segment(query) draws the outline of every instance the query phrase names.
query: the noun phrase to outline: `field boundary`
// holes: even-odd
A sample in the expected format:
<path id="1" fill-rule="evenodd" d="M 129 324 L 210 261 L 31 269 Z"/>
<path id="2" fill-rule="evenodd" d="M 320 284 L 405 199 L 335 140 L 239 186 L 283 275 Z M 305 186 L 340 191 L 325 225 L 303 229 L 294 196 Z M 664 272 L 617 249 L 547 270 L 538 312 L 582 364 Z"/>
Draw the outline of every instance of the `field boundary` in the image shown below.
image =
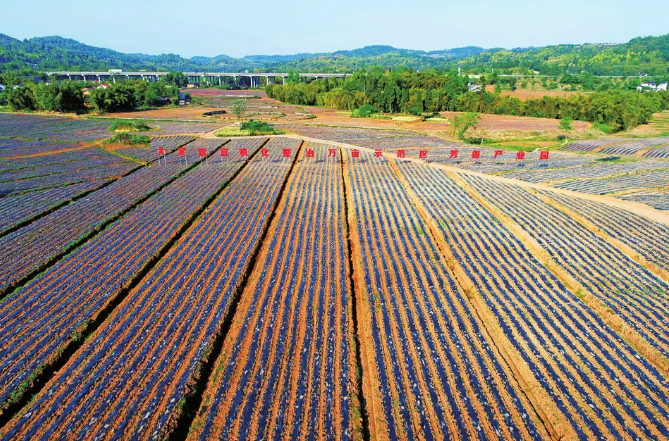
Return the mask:
<path id="1" fill-rule="evenodd" d="M 360 371 L 360 377 L 358 383 L 360 402 L 363 412 L 362 430 L 363 440 L 378 439 L 378 434 L 376 424 L 376 416 L 372 394 L 370 359 L 367 340 L 365 337 L 364 326 L 360 316 L 363 312 L 364 283 L 361 281 L 364 274 L 360 260 L 360 239 L 355 220 L 355 214 L 350 205 L 354 202 L 350 180 L 348 158 L 341 154 L 341 166 L 344 202 L 346 213 L 347 235 L 347 243 L 349 255 L 349 262 L 350 282 L 352 297 L 352 313 L 354 329 L 354 343 L 356 347 L 356 362 Z"/>
<path id="2" fill-rule="evenodd" d="M 4 230 L 0 231 L 0 238 L 12 233 L 56 211 L 61 208 L 89 195 L 94 192 L 102 189 L 121 178 L 119 177 L 115 178 L 109 179 L 102 179 L 100 185 L 94 188 L 84 191 L 45 210 L 29 218 L 23 220 L 9 227 Z M 76 185 L 79 183 L 69 184 L 72 185 Z M 68 185 L 62 186 L 67 188 Z M 0 296 L 0 300 L 4 297 Z M 59 186 L 54 188 L 60 188 Z"/>
<path id="3" fill-rule="evenodd" d="M 190 228 L 199 217 L 207 208 L 230 184 L 249 162 L 245 162 L 227 181 L 223 182 L 217 190 L 189 215 L 170 238 L 140 267 L 135 275 L 129 279 L 113 294 L 102 308 L 92 314 L 91 319 L 86 321 L 82 326 L 71 333 L 69 339 L 59 347 L 51 358 L 45 363 L 39 366 L 36 371 L 17 388 L 18 393 L 15 392 L 8 402 L 2 403 L 0 410 L 0 427 L 4 426 L 9 421 L 38 394 L 59 369 L 63 367 L 75 353 L 79 350 L 86 340 L 90 336 L 105 322 L 115 309 L 169 251 L 174 245 Z M 209 157 L 224 145 L 223 144 L 212 151 Z M 201 162 L 195 162 L 196 167 Z"/>
<path id="4" fill-rule="evenodd" d="M 601 320 L 615 332 L 629 345 L 661 372 L 665 378 L 669 378 L 669 360 L 665 357 L 632 328 L 614 311 L 581 284 L 563 268 L 555 262 L 548 252 L 533 237 L 495 205 L 489 201 L 470 185 L 463 181 L 461 177 L 454 173 L 447 173 L 453 180 L 495 217 L 525 246 L 533 257 L 547 268 L 571 293 L 599 316 Z"/>
<path id="5" fill-rule="evenodd" d="M 511 344 L 504 334 L 497 320 L 483 300 L 474 283 L 457 260 L 441 231 L 435 219 L 431 216 L 418 196 L 411 187 L 394 160 L 388 159 L 389 163 L 398 180 L 407 193 L 420 218 L 428 227 L 427 233 L 435 242 L 440 252 L 440 256 L 459 287 L 464 292 L 486 335 L 487 339 L 507 365 L 511 375 L 524 395 L 541 424 L 551 438 L 555 440 L 563 439 L 565 435 L 570 438 L 575 437 L 575 433 L 565 426 L 566 419 L 524 361 L 522 357 Z"/>
<path id="6" fill-rule="evenodd" d="M 5 288 L 0 290 L 0 308 L 5 299 L 34 279 L 38 277 L 56 263 L 85 244 L 87 242 L 100 234 L 112 224 L 134 210 L 148 199 L 162 190 L 189 172 L 199 164 L 199 161 L 195 161 L 161 185 L 152 191 L 148 193 L 115 215 L 99 223 L 89 231 L 66 245 L 63 249 L 41 265 L 30 272 L 20 279 L 13 282 Z M 138 166 L 110 183 L 110 184 L 139 170 L 145 168 L 142 166 Z"/>
<path id="7" fill-rule="evenodd" d="M 187 438 L 192 425 L 200 409 L 211 375 L 220 356 L 226 339 L 235 318 L 237 309 L 251 277 L 256 271 L 262 250 L 268 246 L 268 241 L 266 245 L 267 234 L 275 224 L 277 211 L 284 201 L 287 186 L 304 143 L 303 141 L 296 150 L 296 154 L 282 183 L 277 197 L 267 221 L 260 234 L 259 239 L 252 253 L 247 266 L 237 288 L 230 298 L 227 312 L 219 331 L 214 337 L 213 342 L 205 351 L 205 356 L 196 370 L 196 377 L 192 379 L 190 389 L 182 399 L 183 405 L 178 413 L 173 413 L 168 420 L 159 439 L 165 439 L 169 441 L 181 441 Z M 258 154 L 271 138 L 266 138 L 266 140 L 248 160 L 247 164 Z"/>
<path id="8" fill-rule="evenodd" d="M 532 191 L 535 195 L 544 202 L 556 209 L 569 216 L 588 230 L 618 249 L 631 259 L 664 281 L 669 284 L 669 272 L 649 261 L 638 252 L 623 242 L 613 237 L 578 213 L 574 210 L 557 201 L 548 196 Z"/>
<path id="9" fill-rule="evenodd" d="M 417 158 L 404 158 L 401 160 L 428 166 L 448 172 L 471 175 L 503 183 L 510 184 L 526 188 L 532 188 L 551 191 L 568 196 L 599 202 L 611 206 L 617 207 L 650 219 L 663 224 L 669 226 L 669 212 L 658 210 L 645 204 L 631 201 L 620 200 L 610 196 L 582 193 L 570 190 L 553 187 L 540 183 L 534 183 L 513 178 L 509 178 L 499 175 L 493 175 L 475 171 L 432 162 L 427 163 Z M 362 151 L 374 153 L 374 149 L 340 142 L 330 141 L 295 135 L 276 135 L 273 137 L 285 137 L 329 144 L 350 149 L 356 149 Z"/>

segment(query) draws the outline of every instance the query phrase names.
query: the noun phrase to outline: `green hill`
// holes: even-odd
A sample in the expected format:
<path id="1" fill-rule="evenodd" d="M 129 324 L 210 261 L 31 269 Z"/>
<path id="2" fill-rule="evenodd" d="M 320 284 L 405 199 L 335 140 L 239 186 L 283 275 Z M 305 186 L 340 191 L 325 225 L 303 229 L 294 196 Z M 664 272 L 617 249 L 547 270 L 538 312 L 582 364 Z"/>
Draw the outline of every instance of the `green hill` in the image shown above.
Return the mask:
<path id="1" fill-rule="evenodd" d="M 22 41 L 0 33 L 0 70 L 34 68 L 39 71 L 67 69 L 106 70 L 113 68 L 133 70 L 229 71 L 255 70 L 268 71 L 284 71 L 295 69 L 300 71 L 349 72 L 375 66 L 390 68 L 408 68 L 416 70 L 461 68 L 464 72 L 475 73 L 490 72 L 492 68 L 499 73 L 558 75 L 566 73 L 574 74 L 588 72 L 597 75 L 615 75 L 626 76 L 643 74 L 662 76 L 669 74 L 669 36 L 636 38 L 624 44 L 603 44 L 557 45 L 538 48 L 486 49 L 471 47 L 432 51 L 409 50 L 380 45 L 330 53 L 282 55 L 253 55 L 237 58 L 221 55 L 214 57 L 197 56 L 187 59 L 175 54 L 148 55 L 142 54 L 128 54 L 87 45 L 74 40 L 56 36 L 31 38 Z"/>

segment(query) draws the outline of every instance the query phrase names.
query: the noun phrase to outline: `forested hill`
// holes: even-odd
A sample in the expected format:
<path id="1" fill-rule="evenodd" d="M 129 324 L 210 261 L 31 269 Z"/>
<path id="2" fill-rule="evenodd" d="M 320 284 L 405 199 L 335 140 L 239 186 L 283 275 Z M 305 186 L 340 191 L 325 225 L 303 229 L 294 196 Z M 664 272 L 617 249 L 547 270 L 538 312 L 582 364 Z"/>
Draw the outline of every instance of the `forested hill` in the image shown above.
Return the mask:
<path id="1" fill-rule="evenodd" d="M 627 43 L 615 45 L 608 44 L 558 45 L 539 48 L 499 49 L 486 49 L 471 47 L 434 51 L 399 49 L 389 46 L 368 46 L 359 49 L 329 53 L 284 55 L 251 55 L 241 58 L 235 58 L 224 55 L 213 57 L 198 56 L 187 59 L 175 54 L 150 55 L 125 53 L 86 45 L 77 41 L 56 36 L 18 40 L 0 33 L 0 70 L 34 68 L 39 71 L 66 69 L 105 70 L 112 68 L 131 70 L 229 71 L 253 70 L 270 71 L 284 71 L 288 70 L 334 72 L 350 72 L 373 66 L 392 68 L 404 67 L 418 70 L 463 68 L 463 72 L 473 73 L 488 72 L 493 68 L 499 73 L 535 73 L 550 75 L 587 72 L 597 75 L 632 75 L 645 74 L 660 76 L 669 75 L 669 36 L 637 38 Z"/>

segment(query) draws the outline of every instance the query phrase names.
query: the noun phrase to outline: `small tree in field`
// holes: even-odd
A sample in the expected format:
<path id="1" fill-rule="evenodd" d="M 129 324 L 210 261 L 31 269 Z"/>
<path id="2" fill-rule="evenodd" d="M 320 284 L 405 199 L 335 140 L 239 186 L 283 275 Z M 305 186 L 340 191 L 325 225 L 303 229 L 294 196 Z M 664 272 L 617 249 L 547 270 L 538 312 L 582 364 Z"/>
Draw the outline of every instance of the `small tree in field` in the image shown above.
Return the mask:
<path id="1" fill-rule="evenodd" d="M 560 120 L 558 128 L 566 133 L 565 134 L 565 142 L 567 142 L 567 136 L 570 131 L 573 130 L 572 121 L 572 119 L 567 117 L 560 119 Z"/>
<path id="2" fill-rule="evenodd" d="M 242 119 L 242 117 L 245 112 L 246 108 L 246 104 L 244 100 L 242 99 L 237 99 L 232 102 L 232 112 L 239 118 L 237 119 Z"/>
<path id="3" fill-rule="evenodd" d="M 459 116 L 455 116 L 452 121 L 452 128 L 454 133 L 457 137 L 463 141 L 466 141 L 465 137 L 465 133 L 470 127 L 474 127 L 478 124 L 479 114 L 474 112 L 467 112 Z"/>

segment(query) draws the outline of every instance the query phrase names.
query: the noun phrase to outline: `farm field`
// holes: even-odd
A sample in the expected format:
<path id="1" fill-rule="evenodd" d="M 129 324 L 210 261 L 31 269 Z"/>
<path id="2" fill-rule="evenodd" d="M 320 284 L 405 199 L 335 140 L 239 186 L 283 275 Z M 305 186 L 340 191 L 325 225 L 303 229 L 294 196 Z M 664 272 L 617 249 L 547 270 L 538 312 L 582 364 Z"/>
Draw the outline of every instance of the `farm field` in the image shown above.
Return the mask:
<path id="1" fill-rule="evenodd" d="M 270 228 L 271 243 L 258 262 L 261 272 L 245 289 L 237 313 L 239 320 L 234 323 L 214 371 L 213 381 L 205 393 L 192 438 L 215 439 L 257 437 L 268 438 L 281 435 L 312 437 L 328 432 L 335 439 L 351 439 L 360 428 L 360 405 L 356 387 L 350 278 L 341 159 L 328 158 L 328 145 L 305 143 L 302 150 L 314 150 L 314 157 L 298 160 L 285 190 L 288 196 Z"/>
<path id="2" fill-rule="evenodd" d="M 664 138 L 610 138 L 573 142 L 542 159 L 542 147 L 525 151 L 449 141 L 436 130 L 448 123 L 353 119 L 326 109 L 291 106 L 282 125 L 287 136 L 218 138 L 211 133 L 236 117 L 197 121 L 148 119 L 150 143 L 138 145 L 109 144 L 109 120 L 0 113 L 0 342 L 0 440 L 64 439 L 525 439 L 669 439 L 669 161 L 662 155 Z M 201 97 L 223 107 L 233 98 L 221 90 L 202 90 Z M 249 99 L 251 112 L 269 112 L 273 99 Z M 503 123 L 529 132 L 532 121 L 511 119 Z M 330 122 L 316 125 L 303 111 Z M 203 106 L 165 111 L 190 112 Z"/>

